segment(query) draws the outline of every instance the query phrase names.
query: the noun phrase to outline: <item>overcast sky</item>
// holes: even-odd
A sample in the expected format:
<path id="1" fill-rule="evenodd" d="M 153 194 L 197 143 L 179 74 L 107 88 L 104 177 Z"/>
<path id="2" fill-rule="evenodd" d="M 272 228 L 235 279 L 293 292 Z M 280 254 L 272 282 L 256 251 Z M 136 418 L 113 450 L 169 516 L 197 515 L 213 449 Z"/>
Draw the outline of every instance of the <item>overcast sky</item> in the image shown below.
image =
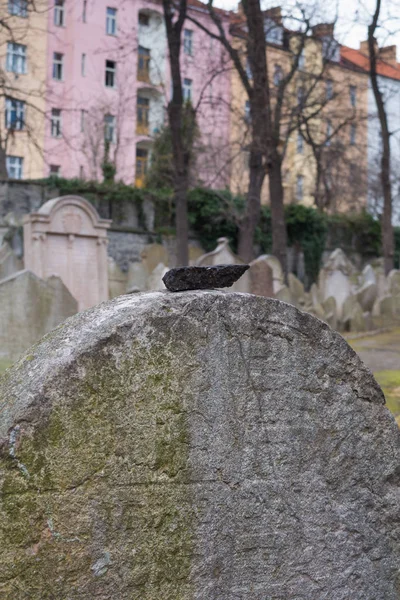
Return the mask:
<path id="1" fill-rule="evenodd" d="M 336 11 L 338 15 L 336 30 L 336 37 L 339 42 L 358 49 L 360 41 L 367 39 L 367 26 L 375 7 L 375 0 L 336 0 L 320 0 L 318 3 L 319 7 L 317 11 L 321 21 L 335 20 Z M 395 44 L 400 46 L 400 0 L 382 0 L 382 26 L 378 33 L 378 38 L 380 45 L 386 45 Z M 214 0 L 216 6 L 227 9 L 236 9 L 238 4 L 237 0 Z M 295 0 L 285 0 L 273 2 L 262 0 L 263 8 L 280 5 L 285 6 L 295 5 Z M 311 0 L 306 0 L 309 6 L 313 6 Z M 400 53 L 398 53 L 398 60 L 400 60 Z"/>

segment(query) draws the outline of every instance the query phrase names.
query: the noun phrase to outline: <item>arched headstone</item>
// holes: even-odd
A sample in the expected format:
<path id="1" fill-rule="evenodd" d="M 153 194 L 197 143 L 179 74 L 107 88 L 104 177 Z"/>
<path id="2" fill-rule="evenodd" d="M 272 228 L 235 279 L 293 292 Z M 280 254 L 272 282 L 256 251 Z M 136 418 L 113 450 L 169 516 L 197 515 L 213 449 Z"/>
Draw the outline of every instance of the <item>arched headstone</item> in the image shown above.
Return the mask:
<path id="1" fill-rule="evenodd" d="M 94 207 L 83 198 L 75 196 L 64 196 L 46 202 L 37 213 L 32 213 L 24 218 L 24 255 L 25 267 L 43 279 L 55 275 L 59 276 L 78 302 L 79 311 L 85 309 L 108 299 L 107 229 L 109 228 L 111 221 L 99 218 L 98 214 Z"/>
<path id="2" fill-rule="evenodd" d="M 399 600 L 399 431 L 385 406 L 382 392 L 371 374 L 346 342 L 319 320 L 279 301 L 248 295 L 212 291 L 179 293 L 157 292 L 124 296 L 75 316 L 47 336 L 8 372 L 0 385 L 0 597 L 6 600 L 78 599 L 203 600 L 322 600 Z"/>

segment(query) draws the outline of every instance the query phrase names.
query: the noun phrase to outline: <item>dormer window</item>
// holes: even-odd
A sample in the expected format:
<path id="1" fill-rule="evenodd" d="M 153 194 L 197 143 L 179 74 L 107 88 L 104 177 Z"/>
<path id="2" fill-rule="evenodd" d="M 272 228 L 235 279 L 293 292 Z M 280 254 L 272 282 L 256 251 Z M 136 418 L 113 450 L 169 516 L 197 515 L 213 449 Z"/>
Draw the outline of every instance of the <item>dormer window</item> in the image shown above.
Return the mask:
<path id="1" fill-rule="evenodd" d="M 273 19 L 269 18 L 265 18 L 264 22 L 264 26 L 265 38 L 267 42 L 279 45 L 282 45 L 283 41 L 283 27 L 277 24 Z"/>
<path id="2" fill-rule="evenodd" d="M 340 46 L 338 42 L 333 38 L 325 35 L 322 39 L 322 51 L 324 59 L 334 62 L 340 62 Z"/>

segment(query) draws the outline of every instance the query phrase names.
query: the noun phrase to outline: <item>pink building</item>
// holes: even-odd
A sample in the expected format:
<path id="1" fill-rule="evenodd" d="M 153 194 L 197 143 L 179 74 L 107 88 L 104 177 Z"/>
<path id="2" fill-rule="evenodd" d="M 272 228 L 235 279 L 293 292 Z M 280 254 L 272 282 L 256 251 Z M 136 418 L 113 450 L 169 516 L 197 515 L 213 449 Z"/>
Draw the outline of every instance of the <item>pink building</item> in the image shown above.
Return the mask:
<path id="1" fill-rule="evenodd" d="M 166 36 L 161 2 L 140 0 L 56 0 L 49 13 L 47 106 L 48 120 L 45 139 L 45 155 L 48 172 L 71 178 L 99 179 L 107 145 L 110 158 L 115 159 L 118 178 L 129 184 L 142 185 L 149 160 L 154 137 L 166 121 L 166 107 L 171 89 Z M 220 44 L 187 20 L 183 38 L 182 61 L 184 94 L 197 109 L 199 127 L 204 151 L 200 154 L 199 178 L 203 183 L 215 187 L 224 187 L 229 181 L 230 66 Z M 200 1 L 192 0 L 190 11 L 208 28 L 212 28 L 212 24 Z"/>

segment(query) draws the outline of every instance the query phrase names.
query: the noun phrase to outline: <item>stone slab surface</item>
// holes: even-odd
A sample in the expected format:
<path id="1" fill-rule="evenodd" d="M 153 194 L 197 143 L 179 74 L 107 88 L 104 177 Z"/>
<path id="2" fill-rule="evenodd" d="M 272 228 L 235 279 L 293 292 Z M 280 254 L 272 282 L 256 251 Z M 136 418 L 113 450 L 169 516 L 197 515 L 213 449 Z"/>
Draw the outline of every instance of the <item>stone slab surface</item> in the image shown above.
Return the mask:
<path id="1" fill-rule="evenodd" d="M 50 333 L 6 374 L 0 384 L 0 598 L 10 600 L 55 598 L 73 600 L 298 600 L 399 600 L 397 572 L 399 564 L 399 432 L 383 401 L 383 394 L 371 374 L 347 343 L 324 323 L 282 302 L 261 297 L 215 291 L 175 293 L 161 292 L 123 296 L 75 316 Z"/>

